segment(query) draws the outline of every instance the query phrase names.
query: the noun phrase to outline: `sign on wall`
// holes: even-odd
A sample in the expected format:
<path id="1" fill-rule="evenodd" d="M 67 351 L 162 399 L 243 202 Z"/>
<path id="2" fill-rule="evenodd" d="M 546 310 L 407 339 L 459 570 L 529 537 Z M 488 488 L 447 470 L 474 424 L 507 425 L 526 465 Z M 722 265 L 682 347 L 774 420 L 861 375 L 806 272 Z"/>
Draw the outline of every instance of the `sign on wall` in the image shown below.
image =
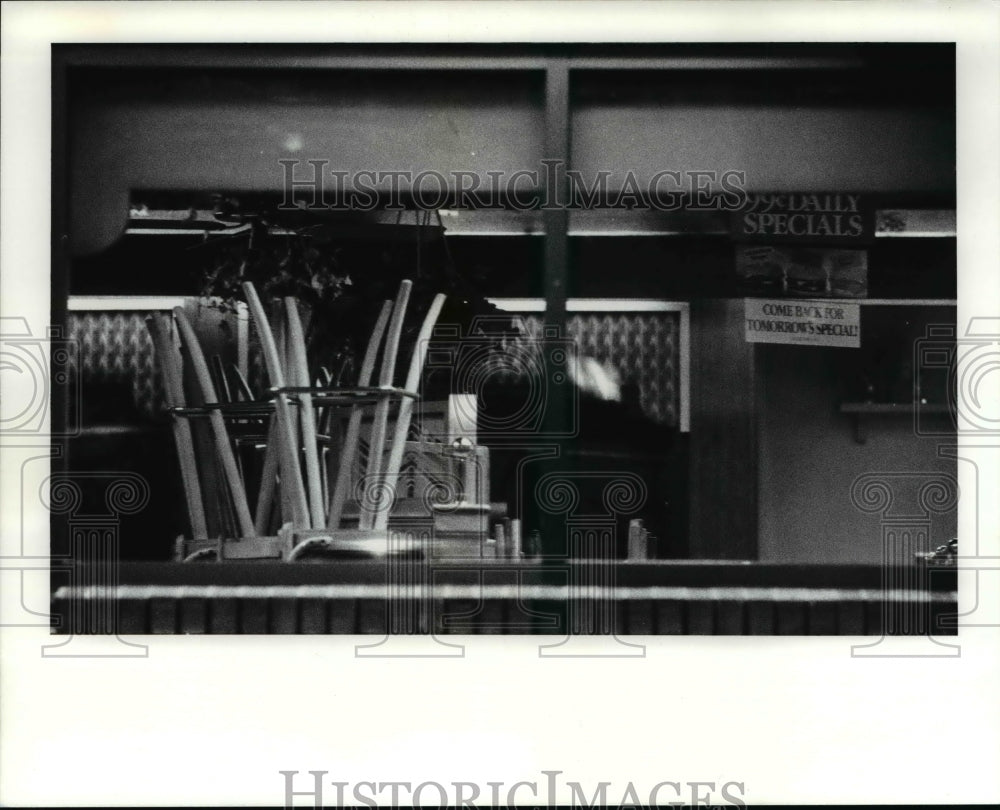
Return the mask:
<path id="1" fill-rule="evenodd" d="M 731 232 L 735 241 L 774 243 L 853 244 L 869 242 L 874 235 L 874 218 L 872 206 L 866 198 L 856 193 L 751 193 L 744 208 L 732 214 Z"/>
<path id="2" fill-rule="evenodd" d="M 745 337 L 747 342 L 826 346 L 860 348 L 860 304 L 815 300 L 763 299 L 747 298 L 745 302 Z"/>
<path id="3" fill-rule="evenodd" d="M 866 245 L 874 238 L 874 212 L 871 199 L 858 193 L 838 192 L 829 193 L 785 192 L 749 194 L 745 206 L 731 214 L 730 231 L 734 242 L 736 275 L 746 294 L 782 295 L 809 297 L 863 297 L 867 295 L 868 269 Z"/>
<path id="4" fill-rule="evenodd" d="M 767 245 L 737 245 L 735 258 L 737 279 L 748 294 L 756 293 L 810 297 L 861 298 L 867 296 L 868 268 L 866 250 L 811 247 L 792 245 L 773 246 Z"/>

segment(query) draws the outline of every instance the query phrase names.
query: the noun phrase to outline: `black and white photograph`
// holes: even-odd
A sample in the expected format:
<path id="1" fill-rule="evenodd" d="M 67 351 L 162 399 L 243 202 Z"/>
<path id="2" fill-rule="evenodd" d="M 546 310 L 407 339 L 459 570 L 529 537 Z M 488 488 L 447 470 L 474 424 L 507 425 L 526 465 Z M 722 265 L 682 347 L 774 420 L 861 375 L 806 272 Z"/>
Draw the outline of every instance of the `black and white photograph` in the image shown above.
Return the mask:
<path id="1" fill-rule="evenodd" d="M 55 156 L 53 217 L 66 223 L 63 262 L 53 267 L 67 360 L 53 386 L 62 467 L 51 480 L 52 553 L 79 567 L 52 583 L 62 631 L 111 631 L 74 625 L 89 601 L 111 597 L 119 633 L 606 634 L 955 634 L 956 458 L 938 449 L 956 442 L 955 47 L 949 43 L 549 45 L 54 46 L 53 69 L 62 76 L 53 122 L 66 162 Z M 87 521 L 104 507 L 117 528 L 101 534 Z"/>
<path id="2" fill-rule="evenodd" d="M 236 803 L 296 806 L 720 805 L 997 799 L 998 703 L 978 691 L 997 674 L 995 601 L 998 361 L 996 133 L 997 8 L 972 2 L 952 18 L 934 4 L 877 15 L 854 4 L 746 3 L 686 12 L 684 3 L 266 3 L 4 4 L 4 184 L 2 374 L 4 707 L 27 689 L 50 702 L 52 737 L 19 744 L 31 723 L 1 720 L 4 806 Z M 66 755 L 88 787 L 40 786 L 23 774 Z M 645 715 L 653 725 L 612 753 L 604 749 Z M 960 732 L 974 725 L 981 737 L 968 761 Z M 138 723 L 150 700 L 161 720 Z M 852 770 L 879 770 L 855 785 Z"/>

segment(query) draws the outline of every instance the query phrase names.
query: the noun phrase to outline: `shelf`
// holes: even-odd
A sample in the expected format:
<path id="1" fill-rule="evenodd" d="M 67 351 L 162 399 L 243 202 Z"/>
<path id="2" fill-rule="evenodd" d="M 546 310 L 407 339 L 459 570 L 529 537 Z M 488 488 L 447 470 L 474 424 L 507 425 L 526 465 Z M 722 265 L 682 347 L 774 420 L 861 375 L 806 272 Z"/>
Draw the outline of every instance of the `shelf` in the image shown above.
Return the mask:
<path id="1" fill-rule="evenodd" d="M 886 306 L 957 306 L 957 299 L 947 298 L 920 298 L 916 299 L 904 298 L 868 298 L 862 299 L 859 298 L 855 299 L 835 299 L 847 303 L 857 303 L 863 305 Z"/>
<path id="2" fill-rule="evenodd" d="M 916 404 L 908 402 L 904 403 L 886 402 L 843 402 L 839 407 L 840 413 L 847 414 L 853 417 L 855 425 L 855 440 L 860 444 L 865 444 L 867 437 L 865 421 L 868 416 L 912 416 L 917 413 L 928 415 L 948 415 L 952 413 L 952 408 L 946 403 L 928 403 Z"/>
<path id="3" fill-rule="evenodd" d="M 840 409 L 841 413 L 858 414 L 911 414 L 918 410 L 925 413 L 948 413 L 950 409 L 947 404 L 939 403 L 925 403 L 917 406 L 912 403 L 884 403 L 870 402 L 858 403 L 850 402 L 841 404 Z"/>
<path id="4" fill-rule="evenodd" d="M 652 208 L 629 209 L 606 205 L 599 207 L 569 210 L 568 235 L 572 237 L 732 237 L 729 211 L 690 209 L 667 211 Z M 232 235 L 242 232 L 248 226 L 218 219 L 215 212 L 189 199 L 195 195 L 173 194 L 176 207 L 164 208 L 146 206 L 141 200 L 141 194 L 135 194 L 136 201 L 130 211 L 127 233 L 131 235 Z M 439 212 L 449 236 L 542 236 L 545 230 L 543 212 L 536 209 L 498 208 L 488 199 L 474 200 L 479 207 L 471 207 L 467 202 L 459 208 L 452 207 L 457 200 L 449 199 Z M 364 212 L 345 210 L 304 209 L 299 215 L 313 217 L 333 236 L 382 238 L 387 234 L 408 239 L 413 228 L 413 208 L 408 209 L 399 223 L 400 211 L 379 209 Z M 895 238 L 917 239 L 936 238 L 955 238 L 955 210 L 878 209 L 872 239 Z M 380 230 L 372 233 L 371 226 L 398 228 L 398 232 Z M 271 234 L 280 235 L 289 232 L 275 226 Z M 358 228 L 368 228 L 368 233 L 360 234 Z M 154 197 L 161 199 L 166 192 L 159 192 Z"/>

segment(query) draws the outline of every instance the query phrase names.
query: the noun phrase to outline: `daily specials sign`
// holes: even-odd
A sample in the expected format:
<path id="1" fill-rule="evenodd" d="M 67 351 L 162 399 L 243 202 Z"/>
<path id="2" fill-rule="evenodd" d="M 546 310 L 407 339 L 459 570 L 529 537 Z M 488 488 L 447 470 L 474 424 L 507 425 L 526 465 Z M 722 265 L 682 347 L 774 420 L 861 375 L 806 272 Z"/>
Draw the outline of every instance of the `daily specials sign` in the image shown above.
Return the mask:
<path id="1" fill-rule="evenodd" d="M 860 348 L 860 304 L 816 300 L 762 299 L 747 298 L 745 302 L 745 334 L 747 343 L 772 343 Z"/>
<path id="2" fill-rule="evenodd" d="M 863 243 L 871 239 L 874 232 L 874 219 L 873 210 L 867 200 L 857 193 L 749 193 L 746 206 L 732 214 L 731 235 L 736 241 L 779 243 L 786 242 L 810 243 L 830 245 Z"/>

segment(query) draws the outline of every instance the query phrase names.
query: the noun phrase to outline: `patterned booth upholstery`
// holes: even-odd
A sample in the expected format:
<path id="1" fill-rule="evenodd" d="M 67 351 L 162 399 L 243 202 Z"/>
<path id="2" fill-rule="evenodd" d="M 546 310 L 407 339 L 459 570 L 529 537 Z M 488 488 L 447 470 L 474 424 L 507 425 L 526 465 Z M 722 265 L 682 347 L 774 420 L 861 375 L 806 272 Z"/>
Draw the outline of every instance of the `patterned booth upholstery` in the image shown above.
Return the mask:
<path id="1" fill-rule="evenodd" d="M 582 313 L 570 315 L 567 321 L 567 334 L 574 339 L 579 352 L 617 370 L 623 385 L 631 383 L 638 387 L 640 404 L 645 414 L 653 422 L 671 427 L 678 427 L 680 405 L 680 314 L 672 311 L 662 312 L 646 312 Z M 527 337 L 536 338 L 542 334 L 543 319 L 539 314 L 522 317 Z"/>
<path id="2" fill-rule="evenodd" d="M 672 427 L 677 427 L 679 416 L 679 378 L 680 320 L 678 312 L 616 312 L 612 313 L 577 313 L 568 318 L 567 329 L 581 353 L 616 368 L 623 384 L 637 385 L 642 410 L 652 421 Z M 69 313 L 69 338 L 78 342 L 79 352 L 72 371 L 80 376 L 84 398 L 94 386 L 111 385 L 130 389 L 135 414 L 143 420 L 157 420 L 162 414 L 164 405 L 162 385 L 156 370 L 153 346 L 145 325 L 146 311 L 123 311 L 95 312 L 75 311 Z M 250 383 L 256 389 L 263 385 L 263 375 L 256 341 L 251 333 L 250 356 Z M 535 338 L 542 333 L 541 315 L 527 315 L 522 317 L 527 337 Z"/>
<path id="3" fill-rule="evenodd" d="M 102 514 L 105 507 L 103 478 L 94 471 L 142 480 L 149 494 L 147 503 L 136 513 L 122 516 L 117 533 L 118 553 L 123 560 L 169 560 L 175 537 L 185 531 L 183 510 L 178 508 L 182 497 L 171 435 L 167 428 L 164 395 L 156 365 L 153 346 L 145 324 L 149 310 L 68 311 L 65 335 L 76 344 L 68 365 L 72 386 L 81 392 L 78 404 L 73 396 L 69 406 L 79 406 L 80 412 L 71 417 L 79 432 L 69 438 L 65 456 L 69 474 L 76 475 L 81 493 L 81 513 Z M 71 553 L 68 536 L 54 529 L 52 547 Z"/>
<path id="4" fill-rule="evenodd" d="M 88 397 L 97 395 L 97 389 L 129 390 L 132 396 L 129 402 L 103 404 L 127 421 L 155 421 L 162 415 L 164 406 L 163 388 L 156 367 L 153 345 L 144 320 L 150 313 L 146 311 L 113 311 L 101 312 L 71 311 L 68 315 L 68 338 L 77 343 L 78 349 L 71 361 L 71 374 L 75 374 L 81 387 L 85 412 L 89 406 Z"/>

